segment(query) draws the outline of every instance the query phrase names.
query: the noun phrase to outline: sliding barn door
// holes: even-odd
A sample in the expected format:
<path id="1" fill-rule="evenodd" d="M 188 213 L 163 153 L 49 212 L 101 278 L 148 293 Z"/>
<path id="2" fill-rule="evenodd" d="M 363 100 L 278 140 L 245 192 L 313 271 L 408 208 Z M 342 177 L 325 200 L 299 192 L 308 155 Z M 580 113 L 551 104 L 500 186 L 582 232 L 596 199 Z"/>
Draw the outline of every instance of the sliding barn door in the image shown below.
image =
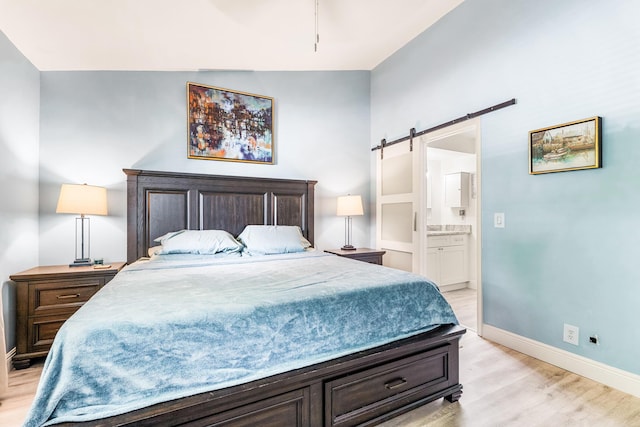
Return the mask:
<path id="1" fill-rule="evenodd" d="M 412 272 L 419 273 L 420 269 L 420 241 L 418 232 L 420 223 L 420 161 L 419 152 L 420 144 L 407 140 L 376 151 L 377 163 L 377 218 L 376 225 L 377 247 L 386 251 L 384 258 L 384 265 Z"/>

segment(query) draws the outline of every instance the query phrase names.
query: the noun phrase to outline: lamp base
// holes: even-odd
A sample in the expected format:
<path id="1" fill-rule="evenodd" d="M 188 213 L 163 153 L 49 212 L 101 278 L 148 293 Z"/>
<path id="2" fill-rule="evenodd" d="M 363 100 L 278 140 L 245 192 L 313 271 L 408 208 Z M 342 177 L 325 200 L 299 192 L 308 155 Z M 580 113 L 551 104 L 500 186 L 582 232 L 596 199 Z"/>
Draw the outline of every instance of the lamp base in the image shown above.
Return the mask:
<path id="1" fill-rule="evenodd" d="M 341 250 L 345 250 L 348 251 L 352 250 L 356 250 L 357 248 L 351 245 L 343 245 L 345 246 L 341 247 Z"/>
<path id="2" fill-rule="evenodd" d="M 69 267 L 74 267 L 91 266 L 93 265 L 93 261 L 90 259 L 77 259 L 72 262 L 74 263 L 69 264 Z"/>

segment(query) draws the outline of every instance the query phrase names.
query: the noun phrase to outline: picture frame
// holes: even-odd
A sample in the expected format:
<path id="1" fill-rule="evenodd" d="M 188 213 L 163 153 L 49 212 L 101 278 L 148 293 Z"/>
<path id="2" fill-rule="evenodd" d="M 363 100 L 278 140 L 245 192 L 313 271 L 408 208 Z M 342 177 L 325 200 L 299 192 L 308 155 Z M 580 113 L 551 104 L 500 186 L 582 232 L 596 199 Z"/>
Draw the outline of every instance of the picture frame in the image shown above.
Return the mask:
<path id="1" fill-rule="evenodd" d="M 273 129 L 274 113 L 274 98 L 212 86 L 187 82 L 188 159 L 216 160 L 264 164 L 274 164 L 275 158 Z"/>
<path id="2" fill-rule="evenodd" d="M 589 118 L 535 130 L 529 132 L 529 174 L 541 174 L 555 172 L 602 168 L 601 125 L 601 117 L 596 116 Z"/>

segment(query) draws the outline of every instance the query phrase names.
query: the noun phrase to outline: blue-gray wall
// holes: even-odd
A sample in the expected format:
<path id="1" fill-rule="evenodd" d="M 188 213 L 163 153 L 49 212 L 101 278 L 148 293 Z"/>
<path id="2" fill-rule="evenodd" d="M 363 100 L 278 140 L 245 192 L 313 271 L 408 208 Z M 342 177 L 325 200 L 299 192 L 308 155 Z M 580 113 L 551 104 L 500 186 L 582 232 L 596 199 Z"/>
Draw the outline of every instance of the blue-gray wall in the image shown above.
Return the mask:
<path id="1" fill-rule="evenodd" d="M 411 127 L 421 130 L 515 97 L 518 104 L 482 117 L 482 274 L 485 323 L 514 333 L 640 375 L 640 344 L 637 339 L 640 271 L 636 266 L 640 233 L 638 225 L 640 170 L 640 42 L 640 1 L 527 0 L 468 0 L 372 71 L 372 146 L 383 137 L 390 139 L 406 135 Z M 603 169 L 529 176 L 528 172 L 528 131 L 592 116 L 603 117 Z M 576 347 L 561 341 L 564 322 L 581 327 L 580 345 Z M 494 211 L 506 213 L 506 229 L 495 229 L 492 224 Z M 598 347 L 588 343 L 588 335 L 597 333 L 602 341 Z"/>
<path id="2" fill-rule="evenodd" d="M 39 121 L 39 72 L 15 47 L 0 31 L 0 284 L 6 335 L 6 351 L 15 347 L 15 290 L 13 282 L 9 282 L 10 275 L 34 266 L 38 264 L 38 170 L 39 148 L 38 143 Z"/>
<path id="3" fill-rule="evenodd" d="M 45 72 L 41 73 L 40 182 L 40 264 L 64 264 L 73 259 L 73 216 L 54 214 L 60 185 L 66 182 L 102 185 L 109 189 L 109 217 L 91 217 L 91 254 L 109 261 L 126 260 L 126 205 L 124 168 L 136 168 L 230 175 L 306 179 L 317 180 L 316 193 L 315 243 L 319 249 L 340 247 L 343 243 L 343 219 L 335 215 L 336 197 L 345 194 L 362 194 L 368 201 L 369 179 L 369 71 L 346 71 L 342 72 Z M 276 165 L 268 165 L 187 159 L 186 85 L 188 81 L 273 97 L 275 104 L 275 139 Z M 368 220 L 354 221 L 354 242 L 368 244 Z"/>

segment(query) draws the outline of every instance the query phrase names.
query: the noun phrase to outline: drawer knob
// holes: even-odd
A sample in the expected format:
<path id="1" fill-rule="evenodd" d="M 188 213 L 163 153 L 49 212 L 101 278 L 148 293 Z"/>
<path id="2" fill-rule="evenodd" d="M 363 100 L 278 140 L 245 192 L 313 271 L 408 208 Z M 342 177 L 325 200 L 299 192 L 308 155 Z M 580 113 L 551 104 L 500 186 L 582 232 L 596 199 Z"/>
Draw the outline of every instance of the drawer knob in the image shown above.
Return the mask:
<path id="1" fill-rule="evenodd" d="M 69 294 L 65 295 L 59 295 L 58 294 L 57 299 L 69 299 L 76 298 L 80 297 L 80 294 Z"/>
<path id="2" fill-rule="evenodd" d="M 407 382 L 405 378 L 398 378 L 393 380 L 386 383 L 385 382 L 385 387 L 389 390 L 391 390 L 404 386 Z"/>

